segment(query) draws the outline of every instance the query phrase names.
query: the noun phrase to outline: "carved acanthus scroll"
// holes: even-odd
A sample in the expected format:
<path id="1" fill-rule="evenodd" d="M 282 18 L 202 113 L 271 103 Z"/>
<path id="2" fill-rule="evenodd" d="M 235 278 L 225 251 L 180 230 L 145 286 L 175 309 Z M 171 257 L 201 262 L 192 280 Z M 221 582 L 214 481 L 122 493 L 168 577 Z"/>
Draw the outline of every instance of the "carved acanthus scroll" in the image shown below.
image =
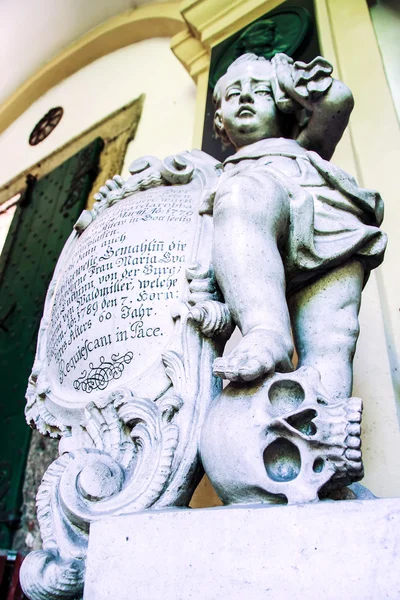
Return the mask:
<path id="1" fill-rule="evenodd" d="M 189 288 L 195 274 L 210 272 L 212 221 L 210 215 L 200 215 L 198 207 L 206 190 L 218 175 L 215 162 L 198 152 L 168 158 L 162 162 L 149 156 L 131 165 L 131 176 L 125 183 L 118 175 L 101 189 L 92 211 L 85 211 L 77 223 L 57 266 L 49 291 L 40 333 L 36 360 L 28 389 L 27 419 L 44 433 L 60 437 L 60 456 L 46 473 L 37 496 L 39 522 L 43 541 L 43 550 L 31 553 L 24 563 L 20 579 L 27 594 L 33 600 L 48 598 L 71 598 L 82 593 L 89 526 L 94 521 L 108 516 L 148 509 L 187 504 L 201 474 L 198 452 L 198 434 L 210 401 L 220 390 L 220 382 L 212 376 L 212 365 L 221 345 L 217 338 L 202 336 L 196 325 L 201 307 L 192 316 L 197 304 Z M 120 241 L 129 233 L 124 224 L 128 217 L 140 236 L 143 226 L 150 232 L 139 245 L 114 245 L 116 227 L 121 228 Z M 140 339 L 147 334 L 161 351 L 149 363 L 141 358 Z M 90 237 L 91 229 L 109 209 L 118 211 L 114 221 L 118 225 L 108 234 L 109 219 L 104 219 L 100 236 Z M 162 241 L 156 223 L 168 219 L 177 232 L 168 244 Z M 147 325 L 146 316 L 155 313 L 161 301 L 168 302 L 169 314 L 166 310 L 158 327 Z M 207 305 L 225 306 L 214 301 L 217 292 L 201 296 Z M 98 321 L 102 336 L 94 337 L 92 328 Z M 172 332 L 162 345 L 157 341 L 164 332 Z M 72 288 L 60 296 L 64 280 Z M 70 350 L 77 339 L 81 340 L 74 353 Z M 63 323 L 70 324 L 71 330 L 63 329 Z M 112 319 L 114 330 L 107 329 Z M 171 201 L 176 197 L 178 210 Z M 141 372 L 136 364 L 145 364 Z"/>

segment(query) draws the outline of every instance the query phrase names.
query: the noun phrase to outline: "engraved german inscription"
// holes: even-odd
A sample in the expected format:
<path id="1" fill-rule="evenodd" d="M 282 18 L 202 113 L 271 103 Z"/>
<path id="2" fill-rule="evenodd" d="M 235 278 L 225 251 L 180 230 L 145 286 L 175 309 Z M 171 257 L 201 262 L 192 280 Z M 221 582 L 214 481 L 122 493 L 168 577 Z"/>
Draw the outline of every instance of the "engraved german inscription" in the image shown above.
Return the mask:
<path id="1" fill-rule="evenodd" d="M 181 298 L 185 288 L 185 263 L 190 260 L 193 211 L 192 204 L 193 192 L 191 184 L 184 186 L 163 187 L 137 193 L 106 209 L 81 235 L 58 283 L 54 299 L 46 351 L 47 362 L 54 386 L 58 393 L 79 396 L 99 393 L 122 379 L 130 378 L 146 369 L 165 346 L 172 333 L 173 323 L 170 311 L 172 304 Z"/>

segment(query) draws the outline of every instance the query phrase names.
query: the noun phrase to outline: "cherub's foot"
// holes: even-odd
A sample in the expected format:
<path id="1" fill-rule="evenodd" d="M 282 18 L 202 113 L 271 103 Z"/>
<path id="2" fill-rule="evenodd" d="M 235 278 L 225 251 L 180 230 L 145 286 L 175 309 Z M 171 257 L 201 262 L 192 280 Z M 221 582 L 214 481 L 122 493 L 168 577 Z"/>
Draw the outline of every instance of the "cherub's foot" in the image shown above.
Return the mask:
<path id="1" fill-rule="evenodd" d="M 214 361 L 213 371 L 215 375 L 233 381 L 251 381 L 261 377 L 272 374 L 276 371 L 283 372 L 288 372 L 293 370 L 293 365 L 291 361 L 291 353 L 292 349 L 287 347 L 282 337 L 278 334 L 272 331 L 265 329 L 254 329 L 245 335 L 233 351 L 227 357 L 219 358 Z"/>

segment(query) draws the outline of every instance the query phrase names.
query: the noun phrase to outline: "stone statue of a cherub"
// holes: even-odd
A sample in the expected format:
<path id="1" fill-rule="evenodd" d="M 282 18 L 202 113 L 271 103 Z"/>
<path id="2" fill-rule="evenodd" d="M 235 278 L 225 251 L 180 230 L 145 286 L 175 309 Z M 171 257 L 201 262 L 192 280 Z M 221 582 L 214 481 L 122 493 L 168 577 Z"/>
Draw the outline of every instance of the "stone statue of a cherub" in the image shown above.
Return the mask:
<path id="1" fill-rule="evenodd" d="M 203 428 L 201 454 L 206 471 L 224 503 L 286 500 L 292 502 L 318 500 L 318 496 L 362 478 L 363 473 L 360 446 L 361 399 L 351 398 L 354 356 L 359 330 L 358 316 L 362 290 L 372 268 L 382 263 L 387 237 L 378 229 L 383 217 L 383 202 L 377 192 L 360 188 L 351 176 L 328 162 L 347 125 L 354 104 L 351 92 L 343 83 L 331 77 L 332 66 L 319 56 L 309 64 L 294 62 L 282 53 L 269 60 L 247 53 L 236 60 L 214 87 L 215 130 L 225 143 L 232 144 L 237 151 L 225 161 L 212 206 L 214 227 L 213 270 L 230 314 L 244 337 L 227 356 L 214 360 L 214 374 L 232 381 L 212 405 Z M 295 345 L 298 361 L 295 373 L 292 361 Z"/>
<path id="2" fill-rule="evenodd" d="M 292 357 L 295 345 L 298 356 L 298 366 L 312 366 L 318 370 L 330 397 L 349 397 L 352 386 L 352 363 L 359 331 L 358 318 L 362 291 L 371 270 L 382 262 L 386 245 L 386 236 L 379 228 L 383 218 L 383 201 L 376 191 L 360 188 L 352 176 L 328 162 L 345 130 L 354 104 L 351 92 L 345 84 L 333 78 L 331 64 L 319 56 L 310 63 L 295 62 L 284 54 L 277 54 L 270 60 L 251 54 L 245 54 L 236 59 L 216 84 L 213 97 L 215 107 L 214 128 L 224 145 L 233 145 L 237 152 L 226 159 L 216 188 L 209 198 L 214 225 L 213 255 L 213 273 L 234 322 L 244 337 L 229 355 L 214 362 L 214 374 L 229 380 L 249 382 L 279 372 L 293 371 Z M 145 189 L 162 181 L 155 168 L 149 184 L 141 174 L 131 177 L 133 189 Z M 125 182 L 117 175 L 97 196 L 99 200 L 111 194 Z M 202 282 L 191 283 L 194 295 L 200 291 Z M 209 280 L 203 280 L 204 290 L 210 289 Z"/>
<path id="3" fill-rule="evenodd" d="M 214 187 L 204 196 L 199 213 L 213 214 L 212 266 L 199 277 L 188 268 L 190 317 L 208 337 L 228 334 L 236 324 L 243 338 L 229 354 L 214 360 L 213 374 L 232 382 L 212 404 L 202 430 L 201 456 L 206 471 L 223 502 L 272 501 L 284 496 L 289 501 L 312 501 L 319 493 L 360 479 L 363 473 L 360 446 L 361 399 L 351 398 L 354 356 L 359 330 L 358 316 L 362 291 L 371 270 L 382 262 L 387 240 L 379 228 L 383 217 L 383 202 L 378 192 L 360 188 L 353 177 L 328 162 L 345 130 L 354 104 L 352 94 L 345 84 L 331 77 L 333 67 L 320 56 L 307 65 L 280 53 L 269 59 L 246 53 L 235 60 L 214 87 L 215 131 L 224 144 L 232 144 L 236 151 L 218 169 L 221 173 Z M 124 185 L 133 190 L 159 184 L 163 177 L 156 158 L 143 177 L 141 164 Z M 98 199 L 119 195 L 123 181 L 115 178 L 102 189 Z M 214 318 L 208 318 L 207 331 L 200 323 L 213 304 Z M 292 360 L 295 348 L 298 359 L 296 372 Z"/>
<path id="4" fill-rule="evenodd" d="M 291 371 L 293 350 L 291 324 L 300 366 L 312 366 L 320 372 L 323 384 L 331 397 L 350 397 L 352 385 L 352 362 L 359 330 L 358 319 L 362 289 L 370 271 L 382 261 L 387 238 L 378 228 L 383 216 L 382 200 L 376 192 L 359 188 L 351 176 L 328 163 L 347 125 L 353 106 L 352 94 L 344 84 L 331 77 L 332 68 L 323 58 L 317 58 L 309 64 L 297 63 L 280 53 L 270 61 L 247 53 L 235 61 L 215 86 L 215 130 L 225 143 L 231 143 L 237 151 L 225 161 L 213 207 L 214 231 L 213 264 L 217 280 L 232 316 L 244 337 L 227 357 L 215 360 L 215 373 L 232 381 L 250 381 L 273 373 Z"/>
<path id="5" fill-rule="evenodd" d="M 286 502 L 312 502 L 363 478 L 360 444 L 361 399 L 351 397 L 353 361 L 359 329 L 358 318 L 362 290 L 371 270 L 382 263 L 387 237 L 378 229 L 383 217 L 383 203 L 377 192 L 360 188 L 351 176 L 328 162 L 348 123 L 354 102 L 350 90 L 331 76 L 332 66 L 320 57 L 305 65 L 279 53 L 270 60 L 247 53 L 234 61 L 215 87 L 215 131 L 225 144 L 232 144 L 237 151 L 222 164 L 197 150 L 164 159 L 143 156 L 132 164 L 127 182 L 118 175 L 101 187 L 92 210 L 83 211 L 60 258 L 46 303 L 35 363 L 27 391 L 27 418 L 44 433 L 60 436 L 61 457 L 47 471 L 38 495 L 39 520 L 44 534 L 44 550 L 30 553 L 21 570 L 22 585 L 29 598 L 76 597 L 82 593 L 89 524 L 102 517 L 187 504 L 200 474 L 199 459 L 223 503 Z M 146 371 L 126 375 L 123 386 L 117 382 L 133 357 L 133 350 L 118 358 L 121 348 L 141 349 L 119 330 L 117 311 L 109 318 L 117 333 L 109 362 L 101 355 L 98 367 L 86 366 L 97 375 L 102 367 L 102 386 L 88 387 L 88 394 L 97 388 L 97 395 L 68 411 L 49 383 L 54 374 L 51 345 L 58 336 L 53 308 L 62 314 L 64 306 L 59 290 L 68 289 L 89 261 L 75 265 L 74 256 L 85 257 L 90 244 L 92 261 L 105 259 L 104 250 L 97 249 L 98 231 L 107 244 L 108 215 L 121 235 L 112 239 L 116 253 L 122 250 L 129 265 L 148 247 L 146 236 L 161 235 L 148 215 L 161 210 L 175 223 L 174 236 L 184 235 L 194 248 L 177 258 L 185 264 L 173 304 L 158 305 L 174 323 L 169 342 Z M 240 329 L 242 339 L 228 355 L 214 359 L 235 325 Z M 83 286 L 70 294 L 71 303 L 89 302 L 98 290 Z M 118 281 L 101 292 L 116 295 L 106 305 L 115 308 L 123 285 Z M 135 301 L 136 268 L 123 300 Z M 89 341 L 84 337 L 73 358 L 79 362 Z M 111 332 L 96 340 L 100 345 L 112 343 Z M 70 399 L 71 390 L 57 384 L 56 391 Z M 168 279 L 145 280 L 153 286 L 166 286 Z M 109 261 L 113 279 L 124 275 Z M 116 247 L 126 233 L 133 244 Z M 154 252 L 148 263 L 166 262 Z M 185 209 L 175 214 L 177 197 Z M 231 380 L 224 389 L 213 371 L 217 377 Z M 298 358 L 296 371 L 292 361 L 295 347 Z"/>

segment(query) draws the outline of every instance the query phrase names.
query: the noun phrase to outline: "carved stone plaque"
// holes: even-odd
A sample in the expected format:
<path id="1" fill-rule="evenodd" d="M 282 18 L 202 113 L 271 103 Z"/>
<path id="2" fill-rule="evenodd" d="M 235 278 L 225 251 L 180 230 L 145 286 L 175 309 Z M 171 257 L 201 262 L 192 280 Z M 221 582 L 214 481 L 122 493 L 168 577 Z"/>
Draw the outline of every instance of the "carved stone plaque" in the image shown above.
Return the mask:
<path id="1" fill-rule="evenodd" d="M 101 189 L 93 210 L 83 212 L 61 255 L 49 288 L 39 335 L 36 359 L 28 385 L 26 414 L 28 421 L 44 433 L 60 438 L 60 456 L 47 471 L 38 493 L 38 509 L 44 550 L 30 553 L 21 575 L 24 588 L 32 598 L 76 596 L 82 588 L 89 524 L 106 516 L 126 514 L 135 511 L 187 504 L 202 472 L 199 460 L 198 435 L 210 402 L 221 390 L 221 381 L 212 375 L 212 365 L 230 322 L 229 313 L 221 302 L 211 266 L 212 217 L 207 207 L 218 177 L 218 163 L 200 152 L 196 151 L 160 161 L 149 156 L 131 165 L 132 177 L 125 181 L 117 175 Z"/>
<path id="2" fill-rule="evenodd" d="M 128 382 L 151 366 L 155 356 L 160 355 L 173 334 L 174 323 L 170 313 L 173 305 L 184 297 L 186 281 L 185 270 L 193 260 L 193 223 L 196 219 L 194 204 L 199 195 L 200 181 L 196 178 L 186 185 L 150 189 L 129 196 L 103 212 L 82 234 L 72 249 L 62 274 L 57 281 L 46 350 L 46 359 L 49 385 L 55 394 L 71 403 L 86 403 L 89 399 Z"/>
<path id="3" fill-rule="evenodd" d="M 207 214 L 200 214 L 199 209 L 217 177 L 216 162 L 200 152 L 180 155 L 180 162 L 151 160 L 133 167 L 131 179 L 107 190 L 93 211 L 85 211 L 65 247 L 58 264 L 49 291 L 39 337 L 37 357 L 28 391 L 31 400 L 27 409 L 28 418 L 40 429 L 52 434 L 81 421 L 83 408 L 91 401 L 97 402 L 118 388 L 127 387 L 133 392 L 155 399 L 172 384 L 162 364 L 164 354 L 174 349 L 183 352 L 178 337 L 182 310 L 188 312 L 188 272 L 207 274 L 211 260 L 212 218 Z M 54 418 L 50 420 L 46 411 L 50 411 Z M 59 420 L 63 427 L 56 427 Z"/>

